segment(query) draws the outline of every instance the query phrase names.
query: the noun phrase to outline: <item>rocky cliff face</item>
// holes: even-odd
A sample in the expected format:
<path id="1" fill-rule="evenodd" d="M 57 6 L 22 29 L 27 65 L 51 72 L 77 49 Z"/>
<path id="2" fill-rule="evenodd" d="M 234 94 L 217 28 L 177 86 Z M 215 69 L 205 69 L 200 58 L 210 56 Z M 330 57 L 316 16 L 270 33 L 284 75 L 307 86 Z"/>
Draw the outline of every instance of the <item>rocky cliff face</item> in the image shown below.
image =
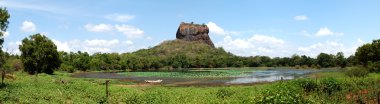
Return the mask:
<path id="1" fill-rule="evenodd" d="M 179 39 L 187 41 L 197 41 L 210 45 L 211 47 L 215 47 L 208 34 L 209 32 L 209 28 L 205 25 L 196 24 L 190 23 L 186 23 L 182 22 L 179 27 L 176 34 L 176 38 Z"/>

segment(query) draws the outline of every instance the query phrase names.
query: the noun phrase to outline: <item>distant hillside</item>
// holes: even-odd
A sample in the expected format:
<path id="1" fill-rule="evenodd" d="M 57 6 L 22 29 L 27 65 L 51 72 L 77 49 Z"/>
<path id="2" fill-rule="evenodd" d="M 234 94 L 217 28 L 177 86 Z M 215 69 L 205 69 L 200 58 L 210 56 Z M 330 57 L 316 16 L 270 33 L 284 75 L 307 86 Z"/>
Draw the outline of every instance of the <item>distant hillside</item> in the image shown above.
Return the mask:
<path id="1" fill-rule="evenodd" d="M 193 41 L 193 42 L 176 39 L 177 40 L 173 40 L 165 41 L 158 45 L 149 49 L 145 49 L 134 52 L 135 54 L 140 55 L 146 55 L 165 56 L 170 56 L 178 54 L 182 54 L 192 57 L 202 54 L 208 54 L 213 53 L 214 55 L 229 54 L 221 48 L 214 48 L 209 45 L 197 41 Z"/>
<path id="2" fill-rule="evenodd" d="M 147 49 L 142 49 L 132 53 L 123 54 L 122 59 L 125 59 L 120 63 L 123 63 L 126 69 L 139 70 L 147 70 L 170 69 L 193 68 L 211 68 L 220 67 L 243 66 L 243 61 L 237 61 L 238 57 L 232 54 L 227 52 L 222 48 L 216 48 L 212 42 L 208 34 L 210 29 L 205 25 L 196 24 L 192 23 L 186 23 L 182 22 L 179 27 L 176 34 L 176 40 L 165 41 L 158 45 L 154 47 Z"/>
<path id="3" fill-rule="evenodd" d="M 185 68 L 196 68 L 217 67 L 225 67 L 229 66 L 229 62 L 225 62 L 227 61 L 231 58 L 235 58 L 236 56 L 232 54 L 227 52 L 222 48 L 214 48 L 211 46 L 207 44 L 197 41 L 191 41 L 193 42 L 176 39 L 177 40 L 173 40 L 165 41 L 158 45 L 154 47 L 147 49 L 142 49 L 135 52 L 131 53 L 131 55 L 141 57 L 141 62 L 148 61 L 157 60 L 159 64 L 158 68 L 162 67 Z M 151 67 L 153 66 L 148 66 Z"/>

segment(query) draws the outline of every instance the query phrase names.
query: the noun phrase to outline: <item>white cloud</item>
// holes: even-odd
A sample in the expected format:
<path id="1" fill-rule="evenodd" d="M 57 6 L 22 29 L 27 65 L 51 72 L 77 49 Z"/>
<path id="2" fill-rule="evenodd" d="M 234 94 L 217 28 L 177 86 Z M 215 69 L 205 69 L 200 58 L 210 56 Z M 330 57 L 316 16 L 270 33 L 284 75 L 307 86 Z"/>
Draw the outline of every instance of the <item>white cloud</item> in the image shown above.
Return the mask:
<path id="1" fill-rule="evenodd" d="M 110 15 L 106 15 L 105 18 L 113 21 L 120 22 L 127 22 L 135 18 L 135 16 L 126 14 L 108 14 Z"/>
<path id="2" fill-rule="evenodd" d="M 118 53 L 122 53 L 135 51 L 138 49 L 145 48 L 143 47 L 136 47 L 133 42 L 134 41 L 129 40 L 123 41 L 122 42 L 117 39 L 107 40 L 100 39 L 86 40 L 75 40 L 65 41 L 61 41 L 54 39 L 51 40 L 57 45 L 57 49 L 60 51 L 71 52 L 78 52 L 76 51 L 88 52 L 89 54 L 98 53 L 96 52 L 107 53 L 115 52 Z"/>
<path id="3" fill-rule="evenodd" d="M 249 39 L 249 41 L 261 43 L 276 44 L 284 44 L 285 42 L 283 40 L 275 38 L 276 37 L 262 35 L 258 34 L 255 35 Z"/>
<path id="4" fill-rule="evenodd" d="M 108 24 L 100 24 L 96 25 L 92 24 L 87 24 L 84 26 L 88 31 L 93 32 L 109 32 L 113 30 L 113 26 Z"/>
<path id="5" fill-rule="evenodd" d="M 365 42 L 359 38 L 358 37 L 357 42 L 359 45 L 365 44 Z"/>
<path id="6" fill-rule="evenodd" d="M 37 30 L 36 26 L 33 22 L 29 21 L 25 21 L 22 23 L 21 30 L 21 31 L 26 32 L 35 32 Z"/>
<path id="7" fill-rule="evenodd" d="M 95 39 L 93 40 L 85 40 L 85 43 L 89 46 L 96 46 L 105 47 L 109 47 L 114 46 L 120 43 L 119 40 L 115 39 L 111 40 L 105 40 Z"/>
<path id="8" fill-rule="evenodd" d="M 123 44 L 129 45 L 133 45 L 134 43 L 132 41 L 128 40 L 126 41 L 124 41 Z"/>
<path id="9" fill-rule="evenodd" d="M 354 54 L 355 53 L 357 48 L 365 43 L 363 42 L 365 41 L 360 40 L 362 39 L 357 39 L 357 41 L 352 43 L 354 44 L 350 47 L 345 46 L 344 44 L 337 41 L 333 41 L 319 42 L 315 44 L 313 44 L 309 46 L 303 47 L 299 47 L 297 48 L 298 52 L 298 54 L 302 54 L 307 55 L 313 57 L 315 57 L 322 52 L 325 53 L 331 54 L 335 54 L 338 52 L 343 52 L 345 55 L 347 57 Z"/>
<path id="10" fill-rule="evenodd" d="M 275 57 L 289 57 L 294 54 L 305 55 L 315 57 L 322 52 L 330 54 L 335 54 L 338 52 L 343 52 L 345 55 L 347 57 L 355 53 L 357 48 L 365 43 L 363 40 L 359 39 L 351 44 L 350 45 L 344 44 L 338 41 L 330 41 L 320 42 L 313 44 L 304 46 L 298 45 L 294 45 L 281 39 L 272 36 L 256 34 L 248 38 L 234 38 L 228 35 L 226 35 L 222 41 L 216 42 L 216 47 L 222 47 L 226 50 L 236 55 L 243 56 L 255 56 L 257 55 Z"/>
<path id="11" fill-rule="evenodd" d="M 115 27 L 117 31 L 122 33 L 128 37 L 129 38 L 133 38 L 131 39 L 138 38 L 142 38 L 144 34 L 144 33 L 145 32 L 140 29 L 133 26 L 128 25 L 124 25 L 125 24 L 121 25 L 116 25 Z"/>
<path id="12" fill-rule="evenodd" d="M 119 41 L 121 40 L 115 39 L 106 40 L 102 39 L 82 40 L 77 40 L 61 41 L 56 39 L 52 39 L 52 40 L 57 47 L 57 51 L 74 52 L 80 51 L 85 52 L 89 52 L 87 53 L 91 54 L 99 52 L 104 53 L 115 53 L 113 52 L 119 53 L 132 52 L 137 50 L 140 49 L 146 48 L 146 46 L 136 45 L 133 41 L 129 40 Z M 13 54 L 18 54 L 22 53 L 19 50 L 19 45 L 21 45 L 21 41 L 12 41 L 7 43 L 3 49 L 3 50 Z"/>
<path id="13" fill-rule="evenodd" d="M 216 24 L 217 23 L 211 22 L 209 22 L 206 24 L 209 29 L 209 30 L 211 34 L 220 35 L 227 35 L 228 33 L 223 29 Z"/>
<path id="14" fill-rule="evenodd" d="M 297 15 L 299 16 L 295 16 L 294 19 L 294 20 L 299 21 L 304 21 L 308 19 L 308 17 L 304 15 Z"/>
<path id="15" fill-rule="evenodd" d="M 278 56 L 287 56 L 291 52 L 293 51 L 290 51 L 289 47 L 284 40 L 280 39 L 270 36 L 256 34 L 246 39 L 239 39 L 241 38 L 234 39 L 230 36 L 228 36 L 228 35 L 224 37 L 223 41 L 217 42 L 216 46 L 218 47 L 222 47 L 228 51 L 237 55 L 244 56 L 248 56 L 263 55 L 275 57 Z"/>
<path id="16" fill-rule="evenodd" d="M 21 45 L 21 41 L 17 41 L 15 42 L 10 42 L 6 45 L 8 46 L 3 45 L 5 46 L 3 50 L 12 54 L 16 54 L 20 55 L 21 53 L 19 50 L 19 45 Z"/>
<path id="17" fill-rule="evenodd" d="M 63 42 L 53 39 L 52 40 L 57 47 L 57 50 L 60 51 L 70 52 L 71 50 L 69 46 L 69 43 L 67 42 Z"/>
<path id="18" fill-rule="evenodd" d="M 127 36 L 127 38 L 133 39 L 142 38 L 144 35 L 144 31 L 136 27 L 129 25 L 122 24 L 120 25 L 115 25 L 115 26 L 108 24 L 101 24 L 95 25 L 91 24 L 87 24 L 84 26 L 88 31 L 93 32 L 112 32 L 114 30 L 123 34 Z M 147 39 L 150 39 L 148 36 Z"/>
<path id="19" fill-rule="evenodd" d="M 344 34 L 345 33 L 337 32 L 333 32 L 329 29 L 326 27 L 322 27 L 324 28 L 320 28 L 318 32 L 317 32 L 315 36 L 319 37 L 324 36 L 330 36 L 334 35 L 339 36 L 343 36 Z"/>

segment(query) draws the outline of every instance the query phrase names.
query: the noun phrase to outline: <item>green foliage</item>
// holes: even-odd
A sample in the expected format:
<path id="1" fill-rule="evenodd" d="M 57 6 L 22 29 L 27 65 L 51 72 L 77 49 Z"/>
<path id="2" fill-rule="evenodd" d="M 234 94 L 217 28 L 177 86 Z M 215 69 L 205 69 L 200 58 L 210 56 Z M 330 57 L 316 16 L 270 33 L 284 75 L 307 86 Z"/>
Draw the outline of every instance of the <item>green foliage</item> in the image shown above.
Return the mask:
<path id="1" fill-rule="evenodd" d="M 142 94 L 142 104 L 166 104 L 168 103 L 170 98 L 168 97 L 168 93 L 165 93 L 165 91 L 169 91 L 164 89 L 158 89 L 162 91 L 158 91 L 155 89 L 151 89 L 151 91 L 149 91 L 146 93 Z"/>
<path id="2" fill-rule="evenodd" d="M 75 53 L 71 53 L 67 55 L 71 56 L 69 61 L 65 61 L 70 65 L 72 65 L 75 69 L 76 70 L 86 71 L 90 69 L 91 70 L 101 70 L 105 71 L 112 70 L 120 70 L 124 67 L 122 65 L 121 56 L 117 53 L 95 53 L 91 56 L 86 52 L 83 53 L 79 51 L 80 52 Z"/>
<path id="3" fill-rule="evenodd" d="M 4 39 L 3 36 L 4 38 L 4 33 L 5 33 L 8 27 L 9 22 L 8 19 L 10 18 L 10 14 L 9 14 L 7 9 L 5 8 L 0 7 L 0 38 L 1 36 L 0 41 L 0 48 L 2 48 L 3 48 Z M 0 71 L 2 79 L 2 81 L 1 85 L 5 84 L 3 82 L 6 72 L 6 71 L 8 68 L 3 66 L 3 63 L 4 65 L 6 58 L 6 54 L 8 53 L 5 53 L 0 49 Z"/>
<path id="4" fill-rule="evenodd" d="M 322 67 L 331 67 L 335 65 L 333 64 L 334 62 L 333 56 L 334 58 L 334 56 L 330 54 L 331 55 L 324 53 L 320 53 L 317 57 L 317 61 L 318 65 L 320 65 Z"/>
<path id="5" fill-rule="evenodd" d="M 3 37 L 4 35 L 4 31 L 5 33 L 8 27 L 9 22 L 8 19 L 10 18 L 10 14 L 9 14 L 7 9 L 5 8 L 0 7 L 0 37 Z M 4 38 L 0 38 L 0 44 L 1 48 L 4 42 Z"/>
<path id="6" fill-rule="evenodd" d="M 234 94 L 236 93 L 231 90 L 224 88 L 222 88 L 220 89 L 216 92 L 217 97 L 221 99 L 226 99 L 230 97 Z"/>
<path id="7" fill-rule="evenodd" d="M 342 67 L 340 68 L 345 68 L 347 65 L 347 61 L 344 56 L 344 53 L 342 52 L 338 52 L 336 56 L 335 55 L 335 59 L 336 65 Z"/>
<path id="8" fill-rule="evenodd" d="M 87 70 L 116 70 L 139 71 L 152 71 L 167 70 L 171 71 L 186 70 L 189 68 L 213 68 L 236 67 L 295 67 L 304 69 L 313 68 L 338 67 L 336 66 L 344 67 L 347 65 L 353 65 L 345 59 L 343 53 L 339 52 L 336 56 L 329 54 L 321 53 L 317 59 L 304 55 L 299 55 L 295 54 L 291 57 L 282 57 L 284 58 L 277 57 L 273 58 L 266 56 L 261 56 L 239 57 L 227 52 L 222 48 L 213 48 L 206 44 L 198 42 L 192 42 L 180 40 L 172 40 L 170 41 L 165 41 L 154 47 L 147 49 L 142 49 L 135 52 L 119 54 L 115 53 L 96 53 L 90 56 L 86 53 L 76 52 L 78 53 L 72 53 L 61 52 L 60 54 L 61 58 L 66 65 L 71 66 L 76 70 L 86 71 Z"/>
<path id="9" fill-rule="evenodd" d="M 57 51 L 57 46 L 49 39 L 45 36 L 40 34 L 34 34 L 36 35 L 32 35 L 28 38 L 23 38 L 22 43 L 19 47 L 20 51 L 22 52 L 21 56 L 21 60 L 24 66 L 24 70 L 30 74 L 37 74 L 43 72 L 48 74 L 52 74 L 54 71 L 54 69 L 56 69 L 60 66 L 61 62 L 61 60 Z"/>
<path id="10" fill-rule="evenodd" d="M 74 58 L 72 62 L 73 62 L 73 66 L 77 69 L 83 71 L 85 71 L 90 68 L 89 64 L 90 58 L 89 54 L 86 52 L 83 53 L 79 51 L 76 56 L 76 58 Z"/>
<path id="11" fill-rule="evenodd" d="M 110 95 L 107 99 L 105 96 L 105 79 L 88 79 L 70 78 L 71 73 L 64 73 L 57 71 L 55 75 L 40 74 L 37 81 L 34 76 L 19 72 L 15 73 L 16 79 L 8 82 L 6 87 L 0 89 L 0 102 L 5 104 L 10 103 L 96 103 L 110 103 L 147 104 L 157 103 L 160 104 L 175 104 L 182 103 L 191 104 L 208 103 L 239 104 L 256 103 L 291 104 L 324 103 L 354 103 L 359 100 L 351 96 L 351 100 L 346 97 L 350 95 L 362 95 L 360 101 L 367 102 L 377 98 L 377 92 L 380 91 L 380 74 L 371 73 L 368 77 L 362 78 L 353 77 L 337 76 L 338 78 L 319 80 L 318 87 L 321 90 L 314 90 L 307 93 L 299 84 L 310 85 L 309 83 L 313 83 L 313 79 L 302 79 L 291 81 L 277 82 L 266 84 L 262 84 L 251 86 L 239 86 L 217 87 L 177 87 L 149 86 L 130 87 L 127 85 L 119 85 L 123 83 L 116 80 L 111 80 L 111 84 L 109 87 Z M 330 72 L 326 73 L 321 73 L 320 77 L 324 74 L 335 75 L 341 72 Z M 327 91 L 321 89 L 333 89 L 333 94 L 329 95 Z M 340 86 L 341 90 L 337 90 L 335 86 Z M 368 90 L 368 94 L 359 93 Z"/>
<path id="12" fill-rule="evenodd" d="M 372 72 L 380 72 L 380 61 L 375 61 L 377 62 L 369 62 L 367 68 L 368 66 L 369 71 Z"/>
<path id="13" fill-rule="evenodd" d="M 345 75 L 349 76 L 350 77 L 364 77 L 368 76 L 369 72 L 367 68 L 358 66 L 357 67 L 353 67 L 349 68 L 345 71 Z"/>
<path id="14" fill-rule="evenodd" d="M 374 41 L 371 43 L 366 44 L 361 46 L 358 48 L 357 49 L 355 55 L 358 61 L 361 65 L 368 66 L 369 64 L 378 63 L 380 60 L 380 39 L 376 40 L 372 40 Z M 371 69 L 370 71 L 372 71 Z"/>
<path id="15" fill-rule="evenodd" d="M 141 69 L 145 70 L 162 68 L 163 67 L 172 67 L 176 69 L 187 68 L 205 68 L 224 67 L 228 67 L 233 65 L 231 63 L 237 62 L 235 60 L 231 60 L 235 56 L 231 54 L 226 52 L 221 48 L 213 48 L 206 44 L 198 42 L 191 42 L 180 40 L 174 40 L 170 41 L 165 41 L 161 43 L 161 44 L 149 49 L 142 49 L 130 54 L 126 54 L 127 58 L 132 58 L 138 60 L 121 59 L 126 61 L 124 62 L 131 63 L 136 63 L 132 65 L 141 65 L 143 66 L 136 66 L 137 68 L 134 66 L 130 69 L 134 70 Z M 138 62 L 132 62 L 136 60 Z"/>
<path id="16" fill-rule="evenodd" d="M 61 64 L 61 65 L 59 69 L 62 71 L 65 71 L 69 73 L 71 73 L 75 72 L 75 68 L 73 67 L 74 66 L 68 65 L 65 63 Z"/>
<path id="17" fill-rule="evenodd" d="M 259 96 L 255 96 L 253 100 L 255 102 L 253 103 L 266 104 L 270 103 L 277 104 L 302 104 L 307 103 L 307 99 L 304 99 L 302 95 L 302 91 L 296 86 L 289 84 L 285 84 L 277 83 L 262 91 L 261 91 Z"/>
<path id="18" fill-rule="evenodd" d="M 336 79 L 334 78 L 325 78 L 321 80 L 319 84 L 320 84 L 320 87 L 321 91 L 322 91 L 328 94 L 329 95 L 330 95 L 334 92 L 340 91 L 341 89 L 341 85 L 343 84 Z"/>
<path id="19" fill-rule="evenodd" d="M 63 61 L 61 67 L 58 69 L 65 71 L 71 72 L 75 72 L 77 70 L 85 71 L 89 69 L 90 69 L 90 64 L 89 64 L 91 59 L 90 55 L 86 52 L 83 52 L 79 51 L 75 53 L 73 52 L 68 53 L 66 52 L 59 52 L 60 56 L 60 57 L 62 60 Z"/>
<path id="20" fill-rule="evenodd" d="M 316 81 L 312 79 L 298 79 L 294 81 L 297 85 L 298 85 L 306 92 L 310 92 L 314 91 L 318 89 L 318 85 Z"/>

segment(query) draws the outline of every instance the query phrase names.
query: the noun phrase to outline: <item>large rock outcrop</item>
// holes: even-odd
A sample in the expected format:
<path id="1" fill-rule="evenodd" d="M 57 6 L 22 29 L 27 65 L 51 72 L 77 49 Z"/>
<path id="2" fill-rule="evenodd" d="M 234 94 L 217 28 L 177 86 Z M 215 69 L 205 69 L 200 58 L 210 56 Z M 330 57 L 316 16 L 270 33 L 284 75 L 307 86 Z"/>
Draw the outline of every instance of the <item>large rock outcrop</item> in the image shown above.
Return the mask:
<path id="1" fill-rule="evenodd" d="M 199 41 L 199 42 L 207 44 L 211 46 L 211 47 L 215 47 L 208 34 L 209 32 L 209 27 L 208 29 L 207 25 L 203 25 L 190 23 L 186 23 L 182 22 L 179 27 L 176 34 L 176 38 L 179 39 L 187 41 Z"/>

